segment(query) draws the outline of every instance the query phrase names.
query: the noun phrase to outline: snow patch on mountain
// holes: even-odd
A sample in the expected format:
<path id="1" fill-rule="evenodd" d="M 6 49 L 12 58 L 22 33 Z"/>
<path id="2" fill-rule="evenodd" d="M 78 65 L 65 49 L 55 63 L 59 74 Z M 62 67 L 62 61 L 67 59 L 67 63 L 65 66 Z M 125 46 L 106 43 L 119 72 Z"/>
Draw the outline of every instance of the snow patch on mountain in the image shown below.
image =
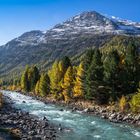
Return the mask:
<path id="1" fill-rule="evenodd" d="M 106 15 L 106 17 L 107 17 L 111 20 L 115 22 L 117 23 L 115 24 L 118 24 L 121 30 L 131 30 L 133 34 L 134 32 L 134 34 L 137 33 L 137 35 L 140 34 L 140 23 L 138 22 L 133 22 L 133 21 L 120 18 L 119 17 L 111 16 Z"/>

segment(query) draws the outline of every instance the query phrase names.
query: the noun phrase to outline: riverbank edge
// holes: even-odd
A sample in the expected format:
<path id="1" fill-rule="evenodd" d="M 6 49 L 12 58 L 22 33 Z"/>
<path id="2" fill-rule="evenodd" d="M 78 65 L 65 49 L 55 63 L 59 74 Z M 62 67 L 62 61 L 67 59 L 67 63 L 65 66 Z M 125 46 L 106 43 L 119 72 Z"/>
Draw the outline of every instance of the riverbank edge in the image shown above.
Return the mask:
<path id="1" fill-rule="evenodd" d="M 107 107 L 109 106 L 102 106 L 94 105 L 93 107 L 92 103 L 84 101 L 78 101 L 78 103 L 76 102 L 65 103 L 64 101 L 60 101 L 50 98 L 46 98 L 34 95 L 34 94 L 20 92 L 21 94 L 26 95 L 32 97 L 37 100 L 44 102 L 46 104 L 55 104 L 66 108 L 71 110 L 73 112 L 77 112 L 85 114 L 97 116 L 103 119 L 105 119 L 113 123 L 124 123 L 136 126 L 136 127 L 140 127 L 140 114 L 126 113 L 114 110 L 115 109 L 111 110 Z M 63 110 L 64 109 L 60 110 L 63 111 Z"/>
<path id="2" fill-rule="evenodd" d="M 7 131 L 8 134 L 11 134 L 11 136 L 14 136 L 18 138 L 18 139 L 25 140 L 47 140 L 55 140 L 57 136 L 58 128 L 58 127 L 52 124 L 48 121 L 46 117 L 45 117 L 41 120 L 35 116 L 28 113 L 29 112 L 24 112 L 20 110 L 13 107 L 12 105 L 13 103 L 11 99 L 5 96 L 3 96 L 3 105 L 0 109 L 0 128 Z M 4 139 L 1 135 L 0 139 L 1 138 L 4 140 Z"/>

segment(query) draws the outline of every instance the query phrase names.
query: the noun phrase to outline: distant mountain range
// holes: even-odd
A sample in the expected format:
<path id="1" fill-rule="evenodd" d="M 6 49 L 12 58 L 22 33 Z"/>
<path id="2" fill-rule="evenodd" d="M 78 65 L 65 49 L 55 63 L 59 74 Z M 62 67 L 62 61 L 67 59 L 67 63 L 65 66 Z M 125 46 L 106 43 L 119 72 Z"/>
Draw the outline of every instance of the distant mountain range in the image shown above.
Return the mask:
<path id="1" fill-rule="evenodd" d="M 66 55 L 73 57 L 73 61 L 80 56 L 87 48 L 94 47 L 101 47 L 113 37 L 117 35 L 132 36 L 140 37 L 140 23 L 134 22 L 127 20 L 123 20 L 118 18 L 106 16 L 99 13 L 95 11 L 85 12 L 75 16 L 68 20 L 60 24 L 58 24 L 51 29 L 46 31 L 33 31 L 27 32 L 20 36 L 12 40 L 6 44 L 0 47 L 0 72 L 1 76 L 13 74 L 18 74 L 23 67 L 27 64 L 35 64 L 39 65 L 42 69 L 46 68 L 51 65 L 51 64 L 55 59 L 59 59 Z"/>

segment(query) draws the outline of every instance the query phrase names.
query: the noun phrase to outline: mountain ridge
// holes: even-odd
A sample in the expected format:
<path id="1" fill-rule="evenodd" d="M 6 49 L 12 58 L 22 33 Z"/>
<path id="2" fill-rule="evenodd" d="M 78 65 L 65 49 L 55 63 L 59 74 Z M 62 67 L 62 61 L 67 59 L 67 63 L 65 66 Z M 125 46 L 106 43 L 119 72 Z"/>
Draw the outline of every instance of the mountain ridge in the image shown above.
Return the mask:
<path id="1" fill-rule="evenodd" d="M 30 38 L 27 38 L 27 40 L 22 40 L 25 41 L 31 43 L 32 40 L 33 39 L 33 43 L 47 43 L 42 41 L 49 39 L 49 35 L 51 35 L 56 39 L 60 39 L 58 38 L 63 37 L 63 39 L 65 35 L 64 30 L 68 31 L 69 32 L 74 35 L 75 34 L 76 34 L 79 28 L 79 31 L 82 27 L 84 33 L 91 34 L 92 31 L 92 34 L 96 34 L 107 33 L 112 34 L 131 35 L 139 35 L 140 37 L 140 22 L 135 22 L 128 20 L 124 20 L 120 18 L 117 18 L 113 16 L 107 16 L 103 14 L 101 14 L 95 11 L 85 11 L 80 14 L 78 14 L 59 24 L 57 24 L 53 27 L 50 29 L 44 31 L 38 30 L 34 30 L 23 33 L 22 35 L 10 41 L 4 45 L 1 46 L 5 46 L 10 42 L 14 40 L 18 42 L 24 36 L 29 37 L 28 36 L 32 37 L 33 36 L 33 38 L 31 38 L 31 40 L 28 40 Z M 78 33 L 81 33 L 80 30 Z M 88 20 L 87 21 L 87 22 L 84 21 Z M 88 30 L 90 29 L 91 31 Z M 73 24 L 73 28 L 72 26 Z M 82 22 L 83 21 L 85 22 Z M 78 25 L 79 23 L 79 26 Z M 72 27 L 69 27 L 70 26 Z"/>
<path id="2" fill-rule="evenodd" d="M 54 27 L 49 30 L 45 31 L 36 30 L 25 33 L 0 47 L 0 74 L 2 75 L 19 74 L 22 68 L 27 64 L 31 65 L 35 64 L 39 65 L 41 69 L 43 69 L 51 65 L 54 60 L 59 59 L 66 55 L 72 57 L 80 56 L 87 48 L 96 47 L 101 47 L 112 38 L 117 35 L 134 36 L 140 35 L 140 28 L 136 27 L 131 28 L 134 25 L 124 25 L 126 30 L 120 30 L 120 27 L 123 23 L 119 21 L 119 22 L 112 20 L 105 16 L 98 13 L 98 12 L 93 11 L 91 12 L 84 12 L 69 19 L 60 24 L 55 25 Z"/>

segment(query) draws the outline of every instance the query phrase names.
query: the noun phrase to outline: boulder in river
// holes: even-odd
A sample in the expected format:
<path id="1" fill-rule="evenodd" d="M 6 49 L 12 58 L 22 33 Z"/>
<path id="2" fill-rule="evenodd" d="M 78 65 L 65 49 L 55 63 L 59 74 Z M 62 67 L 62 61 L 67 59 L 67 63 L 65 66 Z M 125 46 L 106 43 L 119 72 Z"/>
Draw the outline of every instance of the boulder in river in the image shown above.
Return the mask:
<path id="1" fill-rule="evenodd" d="M 60 109 L 60 111 L 64 111 L 64 109 Z"/>

